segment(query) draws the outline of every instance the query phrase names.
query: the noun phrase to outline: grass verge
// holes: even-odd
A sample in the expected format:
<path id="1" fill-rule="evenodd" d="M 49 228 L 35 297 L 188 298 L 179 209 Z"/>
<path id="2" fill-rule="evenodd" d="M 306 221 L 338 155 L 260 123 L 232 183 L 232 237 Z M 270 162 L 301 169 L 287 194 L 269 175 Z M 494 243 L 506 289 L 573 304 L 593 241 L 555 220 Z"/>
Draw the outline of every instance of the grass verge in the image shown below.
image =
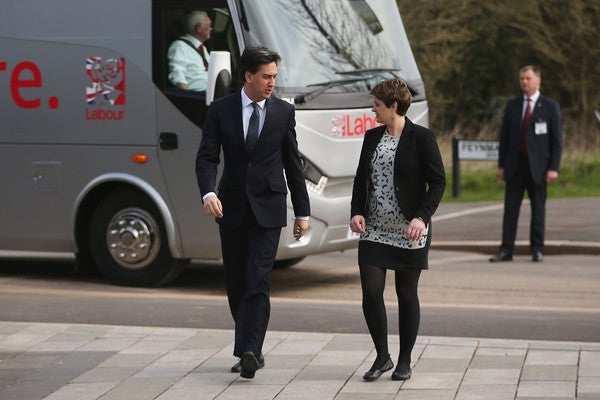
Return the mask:
<path id="1" fill-rule="evenodd" d="M 451 155 L 447 155 L 445 149 L 441 147 L 443 152 L 447 178 L 447 187 L 442 201 L 451 202 L 500 201 L 504 199 L 504 182 L 497 178 L 497 162 L 461 161 L 460 168 L 459 197 L 453 197 L 453 187 Z M 600 197 L 600 153 L 570 153 L 564 154 L 561 164 L 559 179 L 548 185 L 548 199 L 557 198 Z"/>

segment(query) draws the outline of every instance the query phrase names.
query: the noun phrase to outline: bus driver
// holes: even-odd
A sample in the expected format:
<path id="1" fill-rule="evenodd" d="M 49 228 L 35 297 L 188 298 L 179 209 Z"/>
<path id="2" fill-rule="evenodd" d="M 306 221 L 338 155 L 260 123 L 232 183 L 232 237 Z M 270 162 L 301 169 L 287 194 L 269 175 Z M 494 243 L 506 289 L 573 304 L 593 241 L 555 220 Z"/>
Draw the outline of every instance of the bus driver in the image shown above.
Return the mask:
<path id="1" fill-rule="evenodd" d="M 169 70 L 169 81 L 176 87 L 187 90 L 205 91 L 207 87 L 208 69 L 208 64 L 210 56 L 203 43 L 210 38 L 212 27 L 212 23 L 207 13 L 203 11 L 193 11 L 188 15 L 186 27 L 187 34 L 173 41 L 168 50 Z"/>

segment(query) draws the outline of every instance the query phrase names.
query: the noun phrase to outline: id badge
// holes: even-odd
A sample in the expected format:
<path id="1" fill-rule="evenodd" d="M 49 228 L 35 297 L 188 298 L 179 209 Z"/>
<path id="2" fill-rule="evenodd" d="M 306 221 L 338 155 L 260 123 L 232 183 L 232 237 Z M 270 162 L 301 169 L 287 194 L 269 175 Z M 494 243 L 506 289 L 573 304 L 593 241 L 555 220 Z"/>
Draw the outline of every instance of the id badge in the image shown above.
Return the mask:
<path id="1" fill-rule="evenodd" d="M 539 122 L 535 123 L 535 134 L 539 135 L 543 134 L 547 134 L 547 123 L 545 122 Z"/>

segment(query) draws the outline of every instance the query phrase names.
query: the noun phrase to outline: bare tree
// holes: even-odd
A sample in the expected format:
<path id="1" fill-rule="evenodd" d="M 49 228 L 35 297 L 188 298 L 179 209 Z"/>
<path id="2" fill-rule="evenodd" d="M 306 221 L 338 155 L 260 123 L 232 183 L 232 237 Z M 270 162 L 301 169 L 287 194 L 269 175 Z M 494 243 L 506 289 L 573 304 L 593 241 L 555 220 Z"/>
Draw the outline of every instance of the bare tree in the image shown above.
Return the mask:
<path id="1" fill-rule="evenodd" d="M 598 45 L 600 17 L 600 0 L 509 0 L 498 2 L 482 2 L 474 0 L 398 0 L 398 4 L 424 80 L 431 105 L 431 124 L 444 132 L 460 128 L 463 134 L 477 135 L 483 126 L 493 123 L 501 112 L 506 98 L 518 94 L 518 68 L 526 64 L 537 64 L 543 72 L 543 92 L 561 102 L 566 126 L 574 128 L 570 135 L 590 135 L 596 140 L 600 127 L 594 115 L 594 110 L 600 110 L 600 49 Z"/>

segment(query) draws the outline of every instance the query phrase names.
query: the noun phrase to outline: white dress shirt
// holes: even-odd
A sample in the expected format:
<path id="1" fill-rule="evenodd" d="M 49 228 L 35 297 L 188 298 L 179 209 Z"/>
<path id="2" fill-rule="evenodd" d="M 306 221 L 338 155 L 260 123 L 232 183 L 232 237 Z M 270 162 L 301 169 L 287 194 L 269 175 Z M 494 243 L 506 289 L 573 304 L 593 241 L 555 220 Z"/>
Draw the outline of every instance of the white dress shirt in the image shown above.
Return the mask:
<path id="1" fill-rule="evenodd" d="M 204 66 L 203 60 L 198 51 L 193 48 L 181 40 L 175 40 L 170 46 L 168 51 L 169 69 L 169 80 L 174 85 L 181 83 L 187 84 L 191 90 L 202 91 L 206 90 L 208 74 Z M 186 35 L 181 37 L 187 40 L 193 44 L 197 49 L 202 42 L 190 35 Z M 207 62 L 210 62 L 210 55 L 204 47 L 204 54 Z"/>

